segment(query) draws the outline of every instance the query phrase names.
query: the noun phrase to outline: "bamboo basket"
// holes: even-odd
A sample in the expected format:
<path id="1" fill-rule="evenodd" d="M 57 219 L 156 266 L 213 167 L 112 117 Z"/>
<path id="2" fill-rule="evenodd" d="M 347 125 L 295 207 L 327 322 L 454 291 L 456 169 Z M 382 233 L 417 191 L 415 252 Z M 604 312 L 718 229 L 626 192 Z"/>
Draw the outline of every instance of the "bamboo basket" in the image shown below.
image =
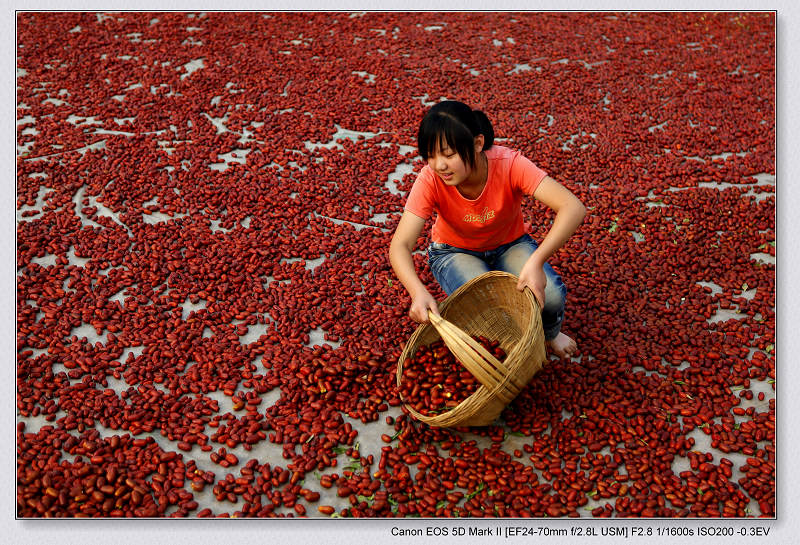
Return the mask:
<path id="1" fill-rule="evenodd" d="M 475 377 L 482 385 L 473 394 L 449 411 L 433 416 L 423 415 L 407 404 L 405 406 L 413 417 L 429 425 L 438 427 L 483 426 L 492 423 L 541 368 L 546 358 L 544 336 L 539 308 L 530 288 L 520 292 L 516 287 L 519 278 L 508 273 L 497 271 L 490 271 L 464 284 L 439 305 L 441 318 L 429 313 L 430 323 L 420 325 L 409 339 L 398 361 L 396 378 L 399 389 L 402 378 L 403 363 L 415 354 L 419 347 L 431 344 L 441 338 L 456 357 Z M 480 335 L 499 342 L 508 357 L 501 363 L 470 336 Z"/>

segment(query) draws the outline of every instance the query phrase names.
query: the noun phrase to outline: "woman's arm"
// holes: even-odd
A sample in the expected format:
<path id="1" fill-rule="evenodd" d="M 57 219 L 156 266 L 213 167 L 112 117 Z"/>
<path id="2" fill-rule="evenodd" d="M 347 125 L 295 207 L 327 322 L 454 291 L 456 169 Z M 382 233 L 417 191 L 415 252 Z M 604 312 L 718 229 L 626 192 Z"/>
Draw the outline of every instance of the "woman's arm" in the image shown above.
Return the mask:
<path id="1" fill-rule="evenodd" d="M 438 316 L 439 312 L 436 301 L 418 277 L 413 262 L 412 253 L 425 223 L 424 219 L 408 211 L 404 211 L 391 241 L 389 252 L 390 262 L 395 273 L 400 281 L 408 292 L 412 300 L 409 315 L 416 323 L 428 323 L 428 309 Z"/>
<path id="2" fill-rule="evenodd" d="M 543 265 L 556 251 L 562 247 L 584 219 L 586 211 L 584 205 L 573 193 L 547 175 L 540 183 L 534 192 L 533 197 L 549 207 L 556 212 L 556 216 L 550 229 L 538 248 L 530 257 L 521 271 L 518 289 L 522 290 L 526 285 L 530 288 L 541 305 L 545 303 L 544 293 L 546 279 L 543 269 Z"/>

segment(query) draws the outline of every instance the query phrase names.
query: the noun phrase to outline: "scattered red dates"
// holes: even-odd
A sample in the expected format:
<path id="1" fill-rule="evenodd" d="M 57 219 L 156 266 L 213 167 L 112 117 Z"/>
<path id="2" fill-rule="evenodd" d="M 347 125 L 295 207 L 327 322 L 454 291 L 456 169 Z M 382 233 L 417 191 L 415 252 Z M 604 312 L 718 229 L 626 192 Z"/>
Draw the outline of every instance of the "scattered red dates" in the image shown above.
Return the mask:
<path id="1" fill-rule="evenodd" d="M 775 12 L 507 13 L 336 13 L 34 12 L 16 14 L 16 299 L 17 517 L 750 517 L 775 515 L 775 304 Z M 387 249 L 422 161 L 414 148 L 419 120 L 440 97 L 457 98 L 489 114 L 499 143 L 518 150 L 576 194 L 588 209 L 585 221 L 550 261 L 569 287 L 563 330 L 578 341 L 581 359 L 549 362 L 503 413 L 496 425 L 473 429 L 432 429 L 403 414 L 395 362 L 415 326 L 407 316 L 410 300 L 391 269 Z M 454 403 L 476 386 L 459 368 L 417 400 L 428 412 Z M 535 240 L 545 238 L 555 213 L 527 198 L 522 209 Z M 445 297 L 427 265 L 428 226 L 412 256 L 421 280 L 439 301 Z M 381 442 L 371 445 L 358 430 L 366 423 L 383 426 Z M 267 461 L 255 455 L 262 446 L 278 453 Z M 548 28 L 550 39 L 541 41 L 534 28 Z"/>
<path id="2" fill-rule="evenodd" d="M 480 388 L 480 382 L 457 359 L 443 342 L 440 340 L 426 346 L 420 346 L 412 357 L 404 361 L 400 389 L 401 397 L 423 415 L 434 415 L 454 408 Z M 506 355 L 497 341 L 493 341 L 481 336 L 472 336 L 478 342 L 501 362 L 505 359 Z"/>

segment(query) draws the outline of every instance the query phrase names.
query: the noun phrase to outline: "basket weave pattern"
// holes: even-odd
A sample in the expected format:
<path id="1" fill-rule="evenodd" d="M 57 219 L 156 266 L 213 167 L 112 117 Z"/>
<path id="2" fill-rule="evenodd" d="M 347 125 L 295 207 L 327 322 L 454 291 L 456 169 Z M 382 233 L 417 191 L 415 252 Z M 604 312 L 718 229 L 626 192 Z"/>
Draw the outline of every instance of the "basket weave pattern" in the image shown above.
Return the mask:
<path id="1" fill-rule="evenodd" d="M 397 372 L 397 386 L 401 384 L 403 363 L 414 355 L 419 347 L 428 345 L 442 338 L 454 354 L 481 383 L 477 391 L 449 411 L 433 416 L 422 415 L 411 406 L 405 406 L 415 418 L 432 426 L 445 427 L 470 426 L 483 426 L 492 423 L 541 368 L 546 356 L 540 310 L 529 288 L 521 292 L 516 288 L 518 280 L 513 274 L 497 271 L 491 271 L 475 278 L 461 286 L 439 306 L 443 321 L 432 317 L 431 323 L 420 325 L 409 339 L 398 361 Z M 491 340 L 497 340 L 507 356 L 502 364 L 487 354 L 482 358 L 465 346 L 464 332 L 467 336 L 481 335 Z M 470 356 L 481 363 L 480 368 L 466 362 L 471 358 L 460 356 Z"/>

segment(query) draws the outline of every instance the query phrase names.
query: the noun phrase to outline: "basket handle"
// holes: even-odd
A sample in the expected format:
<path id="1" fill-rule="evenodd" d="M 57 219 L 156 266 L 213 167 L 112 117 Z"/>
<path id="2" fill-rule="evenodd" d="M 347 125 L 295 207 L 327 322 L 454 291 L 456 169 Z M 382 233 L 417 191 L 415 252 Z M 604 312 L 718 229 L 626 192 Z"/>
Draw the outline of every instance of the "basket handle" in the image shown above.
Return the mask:
<path id="1" fill-rule="evenodd" d="M 529 286 L 525 285 L 523 288 L 523 294 L 526 290 L 530 292 L 534 302 L 537 310 L 541 311 L 542 306 L 539 301 L 538 299 Z"/>
<path id="2" fill-rule="evenodd" d="M 507 367 L 468 334 L 439 315 L 435 315 L 429 309 L 428 314 L 431 323 L 447 346 L 464 366 L 469 371 L 486 387 L 492 389 L 505 379 L 509 372 Z M 508 384 L 513 387 L 517 392 L 510 391 L 515 395 L 524 387 L 511 377 Z"/>

